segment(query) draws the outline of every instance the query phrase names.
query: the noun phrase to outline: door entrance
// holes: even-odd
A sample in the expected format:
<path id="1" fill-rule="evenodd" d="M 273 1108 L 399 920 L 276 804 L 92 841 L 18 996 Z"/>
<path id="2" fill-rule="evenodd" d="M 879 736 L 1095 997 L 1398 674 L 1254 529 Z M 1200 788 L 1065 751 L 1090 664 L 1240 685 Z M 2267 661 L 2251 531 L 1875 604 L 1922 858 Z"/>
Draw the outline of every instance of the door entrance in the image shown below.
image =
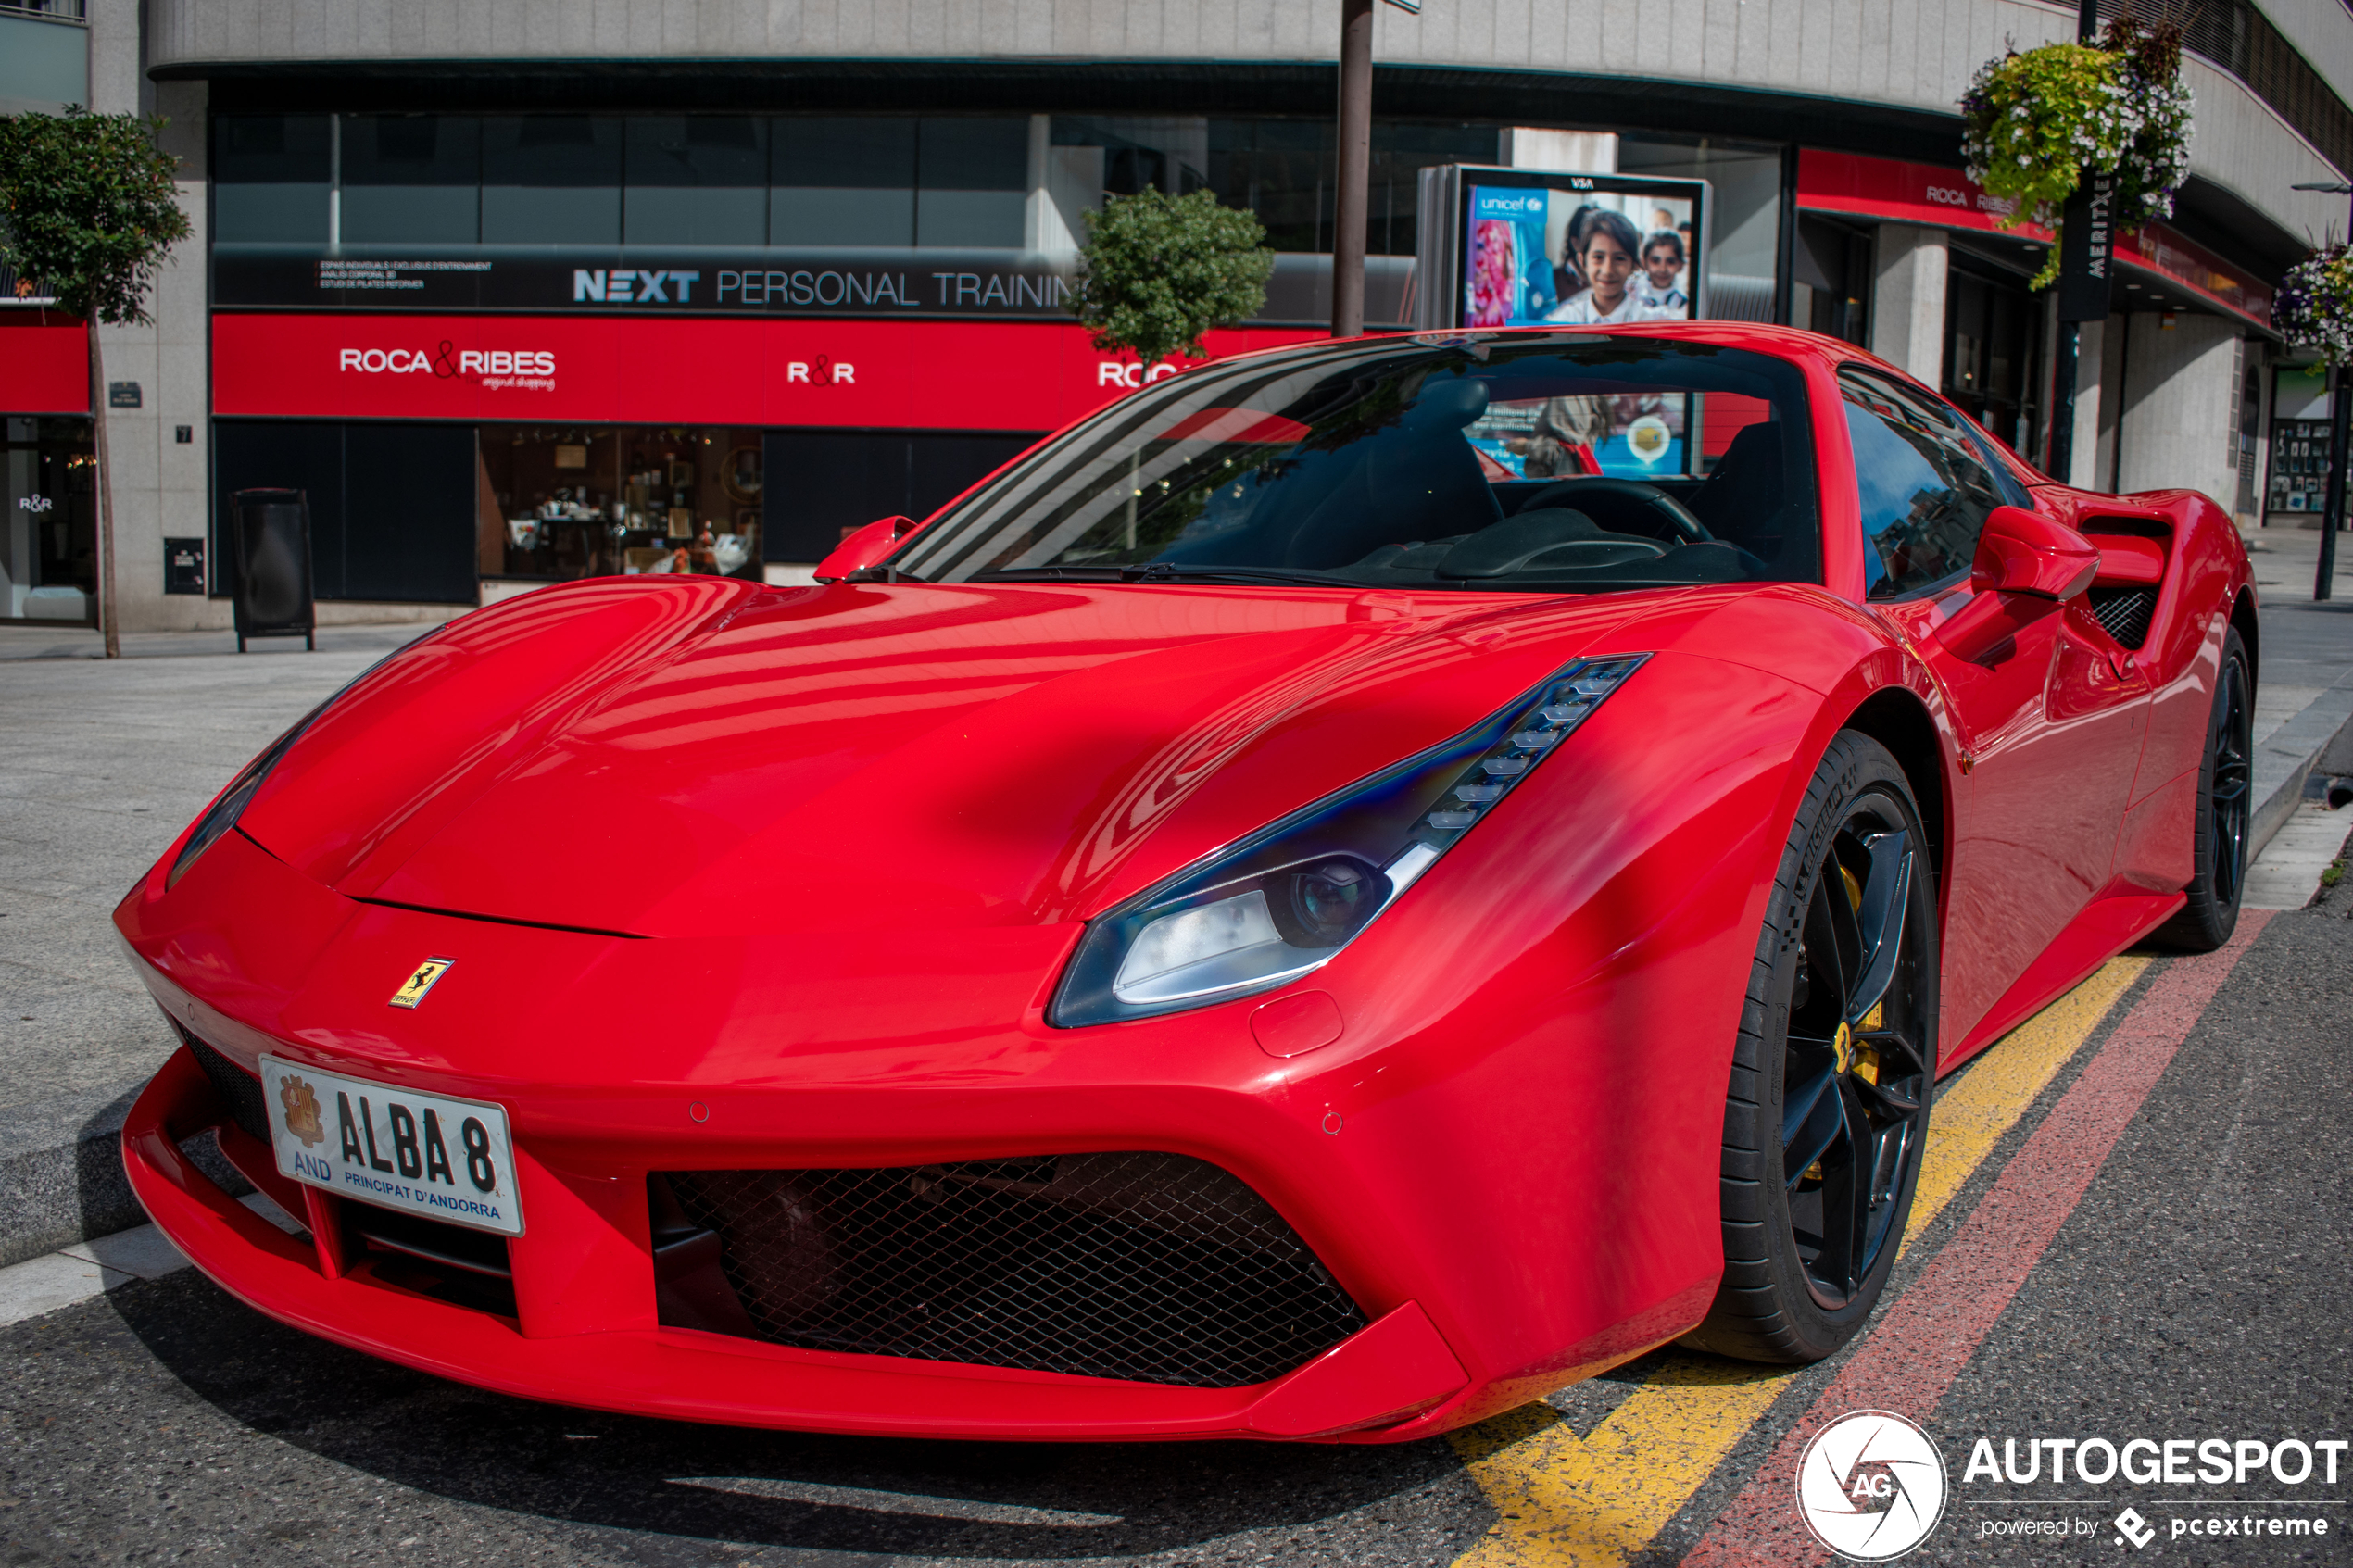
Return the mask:
<path id="1" fill-rule="evenodd" d="M 94 625 L 96 583 L 94 455 L 90 420 L 72 416 L 6 416 L 5 420 L 6 517 L 0 523 L 0 618 Z"/>

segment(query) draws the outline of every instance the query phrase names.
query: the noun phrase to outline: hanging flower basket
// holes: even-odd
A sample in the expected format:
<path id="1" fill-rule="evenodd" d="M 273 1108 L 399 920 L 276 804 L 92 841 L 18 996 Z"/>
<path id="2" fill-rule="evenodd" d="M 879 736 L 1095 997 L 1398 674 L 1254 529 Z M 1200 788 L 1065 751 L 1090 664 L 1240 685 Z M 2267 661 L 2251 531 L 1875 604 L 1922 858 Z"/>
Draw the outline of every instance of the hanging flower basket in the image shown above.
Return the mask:
<path id="1" fill-rule="evenodd" d="M 2170 24 L 2147 25 L 2125 16 L 2110 21 L 2098 47 L 2061 43 L 2008 54 L 1982 67 L 1961 104 L 1965 123 L 1964 157 L 1968 173 L 1988 194 L 2013 203 L 2005 228 L 2031 219 L 2057 232 L 2065 203 L 2087 173 L 2112 172 L 2120 177 L 2117 227 L 2129 228 L 2171 213 L 2174 192 L 2187 176 L 2193 110 L 2192 95 L 2180 78 L 2180 31 Z M 2032 286 L 2043 288 L 2057 277 L 2060 251 L 2057 243 Z"/>
<path id="2" fill-rule="evenodd" d="M 2340 366 L 2353 361 L 2353 248 L 2342 244 L 2322 247 L 2286 271 L 2273 298 L 2272 323 L 2293 347 L 2318 351 L 2327 362 Z"/>

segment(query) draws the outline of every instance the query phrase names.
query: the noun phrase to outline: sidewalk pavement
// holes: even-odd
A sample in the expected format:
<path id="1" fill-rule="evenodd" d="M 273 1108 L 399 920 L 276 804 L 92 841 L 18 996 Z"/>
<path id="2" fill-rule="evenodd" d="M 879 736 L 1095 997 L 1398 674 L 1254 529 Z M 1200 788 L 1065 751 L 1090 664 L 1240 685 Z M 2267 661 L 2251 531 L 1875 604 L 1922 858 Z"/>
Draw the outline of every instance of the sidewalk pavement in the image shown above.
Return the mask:
<path id="1" fill-rule="evenodd" d="M 294 721 L 383 656 L 434 628 L 407 624 L 322 628 L 314 655 L 293 640 L 258 642 L 242 658 L 228 632 L 126 634 L 124 660 L 101 660 L 95 633 L 77 628 L 0 626 L 0 731 L 11 743 L 0 757 L 0 1265 L 32 1258 L 145 1220 L 124 1180 L 114 1141 L 136 1091 L 174 1048 L 172 1035 L 120 953 L 108 915 L 122 893 L 241 766 Z M 2248 530 L 2262 611 L 2256 732 L 2259 848 L 2296 810 L 2314 769 L 2353 776 L 2353 538 L 2344 539 L 2334 602 L 2310 602 L 2318 533 Z M 2316 839 L 2344 812 L 2298 823 L 2295 865 L 2267 869 L 2267 902 L 2298 904 L 2310 896 Z"/>
<path id="2" fill-rule="evenodd" d="M 2311 772 L 2353 773 L 2353 736 L 2346 734 L 2353 716 L 2353 534 L 2340 534 L 2331 600 L 2316 603 L 2312 597 L 2321 536 L 2319 532 L 2277 527 L 2241 529 L 2250 553 L 2260 615 L 2254 739 L 2256 748 L 2251 855 L 2259 853 L 2297 809 Z"/>
<path id="3" fill-rule="evenodd" d="M 241 658 L 229 633 L 131 634 L 123 660 L 99 659 L 96 633 L 80 628 L 0 627 L 0 1264 L 141 1223 L 113 1142 L 135 1091 L 173 1048 L 164 1020 L 122 958 L 109 918 L 114 904 L 233 773 L 294 721 L 391 650 L 433 628 L 415 624 L 324 629 L 314 655 L 295 640 L 260 643 Z"/>

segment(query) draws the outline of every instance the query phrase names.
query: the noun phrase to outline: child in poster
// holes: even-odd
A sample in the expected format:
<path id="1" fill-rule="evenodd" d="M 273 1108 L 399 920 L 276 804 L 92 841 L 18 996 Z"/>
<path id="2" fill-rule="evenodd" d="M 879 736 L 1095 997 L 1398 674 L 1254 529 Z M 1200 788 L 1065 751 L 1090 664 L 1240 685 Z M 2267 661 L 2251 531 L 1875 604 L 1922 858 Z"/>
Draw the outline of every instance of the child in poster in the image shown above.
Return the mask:
<path id="1" fill-rule="evenodd" d="M 1594 210 L 1584 223 L 1578 261 L 1588 287 L 1543 319 L 1568 325 L 1610 324 L 1684 316 L 1684 310 L 1650 303 L 1642 289 L 1632 285 L 1642 242 L 1632 221 L 1617 211 Z"/>
<path id="2" fill-rule="evenodd" d="M 1638 285 L 1648 306 L 1669 318 L 1680 319 L 1688 314 L 1688 297 L 1679 282 L 1687 261 L 1683 238 L 1670 227 L 1660 226 L 1643 244 L 1642 261 L 1642 276 Z"/>

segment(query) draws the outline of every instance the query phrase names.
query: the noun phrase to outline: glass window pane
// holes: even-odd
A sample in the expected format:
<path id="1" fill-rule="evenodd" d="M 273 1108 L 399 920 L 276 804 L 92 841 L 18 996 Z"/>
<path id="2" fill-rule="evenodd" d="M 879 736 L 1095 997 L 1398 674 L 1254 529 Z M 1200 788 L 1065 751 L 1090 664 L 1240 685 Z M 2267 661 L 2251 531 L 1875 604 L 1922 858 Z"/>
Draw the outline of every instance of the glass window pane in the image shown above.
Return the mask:
<path id="1" fill-rule="evenodd" d="M 773 150 L 769 242 L 774 245 L 904 247 L 914 244 L 916 122 L 911 119 L 878 117 L 786 117 L 772 121 Z"/>
<path id="2" fill-rule="evenodd" d="M 641 116 L 628 120 L 623 241 L 634 244 L 760 245 L 767 239 L 768 152 L 766 122 L 748 116 Z"/>
<path id="3" fill-rule="evenodd" d="M 1771 321 L 1780 232 L 1781 156 L 1779 148 L 1754 144 L 1740 148 L 1628 135 L 1619 138 L 1618 172 L 1663 177 L 1706 179 L 1711 182 L 1712 206 L 1708 215 L 1708 316 L 1721 320 Z"/>
<path id="4" fill-rule="evenodd" d="M 1209 182 L 1222 205 L 1253 211 L 1266 228 L 1268 246 L 1279 252 L 1317 253 L 1329 251 L 1334 174 L 1331 129 L 1328 121 L 1220 119 L 1210 122 Z"/>
<path id="5" fill-rule="evenodd" d="M 1019 248 L 1023 245 L 1026 207 L 1028 123 L 1026 117 L 924 119 L 919 130 L 916 245 L 928 247 Z"/>
<path id="6" fill-rule="evenodd" d="M 479 427 L 478 553 L 484 572 L 512 577 L 565 579 L 601 575 L 687 573 L 760 578 L 761 571 L 761 432 L 746 428 L 484 424 Z"/>
<path id="7" fill-rule="evenodd" d="M 323 115 L 236 115 L 215 119 L 213 230 L 216 243 L 323 244 L 327 241 L 331 159 L 329 118 Z"/>
<path id="8" fill-rule="evenodd" d="M 1376 122 L 1372 127 L 1367 213 L 1367 255 L 1405 257 L 1416 255 L 1419 171 L 1424 168 L 1451 163 L 1488 163 L 1496 158 L 1498 135 L 1493 125 L 1428 125 Z"/>
<path id="9" fill-rule="evenodd" d="M 485 119 L 483 128 L 483 239 L 492 244 L 605 245 L 620 241 L 622 121 L 614 116 L 530 116 Z"/>
<path id="10" fill-rule="evenodd" d="M 2005 495 L 1957 420 L 1935 400 L 1885 378 L 1850 371 L 1842 373 L 1861 510 L 1869 597 L 1898 597 L 1969 570 L 1985 518 Z"/>
<path id="11" fill-rule="evenodd" d="M 358 244 L 472 244 L 479 239 L 480 121 L 472 116 L 346 116 L 342 134 L 342 239 Z"/>

